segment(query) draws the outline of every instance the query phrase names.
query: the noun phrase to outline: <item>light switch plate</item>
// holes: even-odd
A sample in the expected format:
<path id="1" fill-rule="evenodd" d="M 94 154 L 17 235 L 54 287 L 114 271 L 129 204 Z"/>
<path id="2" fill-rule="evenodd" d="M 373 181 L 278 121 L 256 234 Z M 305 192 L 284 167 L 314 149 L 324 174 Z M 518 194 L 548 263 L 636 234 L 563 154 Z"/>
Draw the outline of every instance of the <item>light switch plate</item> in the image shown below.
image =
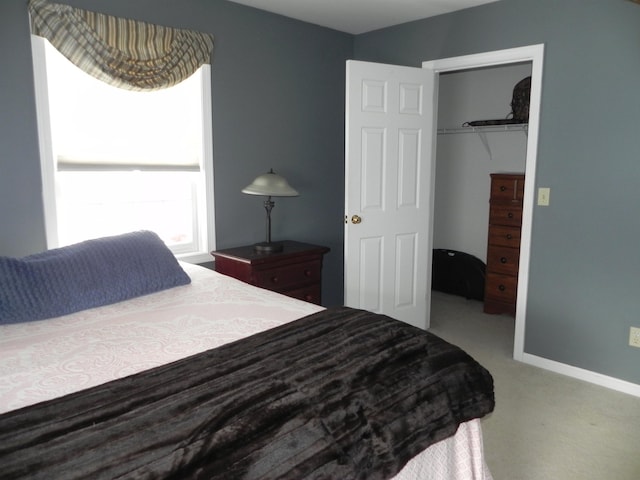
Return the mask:
<path id="1" fill-rule="evenodd" d="M 550 188 L 546 187 L 540 187 L 538 190 L 538 199 L 537 204 L 540 206 L 549 206 L 550 202 Z"/>

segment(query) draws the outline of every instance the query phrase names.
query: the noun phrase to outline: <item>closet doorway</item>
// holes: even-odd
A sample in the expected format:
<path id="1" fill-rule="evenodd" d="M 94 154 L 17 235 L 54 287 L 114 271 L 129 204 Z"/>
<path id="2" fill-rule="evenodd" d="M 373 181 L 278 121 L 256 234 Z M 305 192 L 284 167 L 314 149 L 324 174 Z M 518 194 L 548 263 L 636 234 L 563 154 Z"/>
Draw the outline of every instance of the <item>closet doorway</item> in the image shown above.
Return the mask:
<path id="1" fill-rule="evenodd" d="M 520 257 L 520 266 L 518 276 L 518 297 L 516 310 L 513 358 L 521 361 L 524 353 L 524 338 L 532 221 L 542 78 L 544 45 L 524 47 L 433 61 L 423 63 L 423 67 L 434 70 L 438 81 L 438 89 L 443 89 L 443 96 L 457 82 L 470 82 L 459 74 L 466 73 L 490 77 L 497 72 L 496 68 L 505 68 L 517 79 L 510 88 L 529 72 L 532 77 L 529 121 L 524 148 L 524 166 L 525 182 Z M 501 100 L 482 95 L 468 93 L 466 100 L 461 93 L 446 101 L 461 103 L 457 109 L 447 109 L 445 98 L 438 95 L 438 101 L 443 101 L 443 111 L 437 105 L 437 114 L 439 135 L 438 148 L 436 159 L 436 172 L 434 183 L 434 195 L 448 197 L 452 192 L 443 193 L 439 191 L 442 173 L 444 182 L 448 177 L 455 177 L 457 173 L 462 178 L 469 177 L 466 183 L 475 183 L 473 179 L 477 176 L 477 181 L 487 183 L 489 170 L 499 170 L 503 167 L 494 169 L 488 158 L 501 158 L 506 153 L 487 136 L 483 138 L 474 133 L 457 134 L 470 137 L 462 143 L 477 141 L 480 149 L 459 146 L 460 151 L 473 149 L 473 156 L 484 155 L 483 160 L 487 166 L 485 179 L 481 173 L 457 172 L 451 163 L 454 172 L 440 172 L 440 159 L 444 150 L 450 155 L 458 151 L 449 146 L 442 129 L 461 127 L 460 120 L 465 121 L 503 118 L 510 112 L 510 90 L 506 95 L 506 105 L 500 104 Z M 466 251 L 486 261 L 486 246 L 488 210 L 488 194 L 483 200 L 473 199 L 481 207 L 485 204 L 486 212 L 473 219 L 470 225 L 465 222 L 452 227 L 443 226 L 441 217 L 434 211 L 433 240 L 434 248 L 447 248 Z M 461 243 L 459 249 L 453 246 L 439 247 L 440 240 L 448 234 L 447 228 L 451 229 Z M 456 232 L 456 229 L 473 228 L 472 240 L 463 239 L 467 235 L 461 231 Z M 468 196 L 481 195 L 474 186 L 466 186 L 470 188 Z M 524 132 L 506 132 L 498 135 L 524 135 Z M 434 210 L 438 209 L 443 200 L 436 197 Z M 511 145 L 512 153 L 507 155 L 516 156 L 517 146 Z M 464 113 L 463 118 L 455 118 L 456 111 Z M 461 203 L 454 190 L 454 202 Z M 487 101 L 491 104 L 491 110 L 486 106 Z M 444 121 L 450 121 L 452 125 L 445 125 Z M 475 110 L 482 105 L 485 110 Z M 464 216 L 463 208 L 457 207 Z M 446 83 L 453 78 L 453 84 Z M 464 118 L 467 114 L 472 118 Z"/>
<path id="2" fill-rule="evenodd" d="M 490 173 L 525 173 L 525 167 L 527 136 L 526 125 L 514 125 L 473 128 L 462 126 L 467 122 L 475 120 L 505 119 L 509 113 L 513 87 L 520 80 L 531 75 L 531 62 L 526 63 L 482 68 L 441 74 L 439 78 L 436 165 L 436 177 L 434 209 L 433 248 L 453 250 L 471 254 L 486 263 L 489 209 Z"/>

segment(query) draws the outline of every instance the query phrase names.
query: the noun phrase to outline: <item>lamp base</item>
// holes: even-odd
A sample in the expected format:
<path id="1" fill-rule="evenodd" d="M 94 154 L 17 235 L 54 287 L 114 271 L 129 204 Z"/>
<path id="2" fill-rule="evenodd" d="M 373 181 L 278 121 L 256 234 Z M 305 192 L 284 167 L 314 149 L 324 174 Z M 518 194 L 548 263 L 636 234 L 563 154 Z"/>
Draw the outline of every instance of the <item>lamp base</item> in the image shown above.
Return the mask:
<path id="1" fill-rule="evenodd" d="M 283 244 L 274 242 L 263 242 L 254 244 L 254 251 L 258 253 L 264 253 L 264 254 L 281 252 L 283 249 Z"/>

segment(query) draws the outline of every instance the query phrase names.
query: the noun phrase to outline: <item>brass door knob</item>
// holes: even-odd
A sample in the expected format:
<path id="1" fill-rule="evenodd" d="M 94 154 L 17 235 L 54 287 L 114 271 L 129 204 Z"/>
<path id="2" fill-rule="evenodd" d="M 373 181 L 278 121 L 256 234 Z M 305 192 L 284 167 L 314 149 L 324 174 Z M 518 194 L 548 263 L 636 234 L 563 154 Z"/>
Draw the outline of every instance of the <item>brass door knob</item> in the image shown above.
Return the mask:
<path id="1" fill-rule="evenodd" d="M 362 218 L 361 217 L 357 215 L 353 215 L 351 218 L 351 222 L 354 224 L 359 224 L 362 222 Z"/>

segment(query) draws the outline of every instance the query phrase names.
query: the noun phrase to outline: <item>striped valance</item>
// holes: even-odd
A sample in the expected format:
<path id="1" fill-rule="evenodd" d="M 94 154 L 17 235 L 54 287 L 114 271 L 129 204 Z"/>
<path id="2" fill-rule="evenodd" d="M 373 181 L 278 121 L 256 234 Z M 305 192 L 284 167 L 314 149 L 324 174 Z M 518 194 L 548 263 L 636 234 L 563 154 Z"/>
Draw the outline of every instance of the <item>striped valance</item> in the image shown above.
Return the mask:
<path id="1" fill-rule="evenodd" d="M 114 86 L 131 90 L 155 90 L 172 86 L 191 76 L 202 64 L 210 63 L 214 40 L 211 35 L 188 30 L 171 28 L 79 9 L 67 5 L 50 2 L 46 0 L 29 0 L 32 33 L 45 38 L 73 63 L 89 74 Z"/>

